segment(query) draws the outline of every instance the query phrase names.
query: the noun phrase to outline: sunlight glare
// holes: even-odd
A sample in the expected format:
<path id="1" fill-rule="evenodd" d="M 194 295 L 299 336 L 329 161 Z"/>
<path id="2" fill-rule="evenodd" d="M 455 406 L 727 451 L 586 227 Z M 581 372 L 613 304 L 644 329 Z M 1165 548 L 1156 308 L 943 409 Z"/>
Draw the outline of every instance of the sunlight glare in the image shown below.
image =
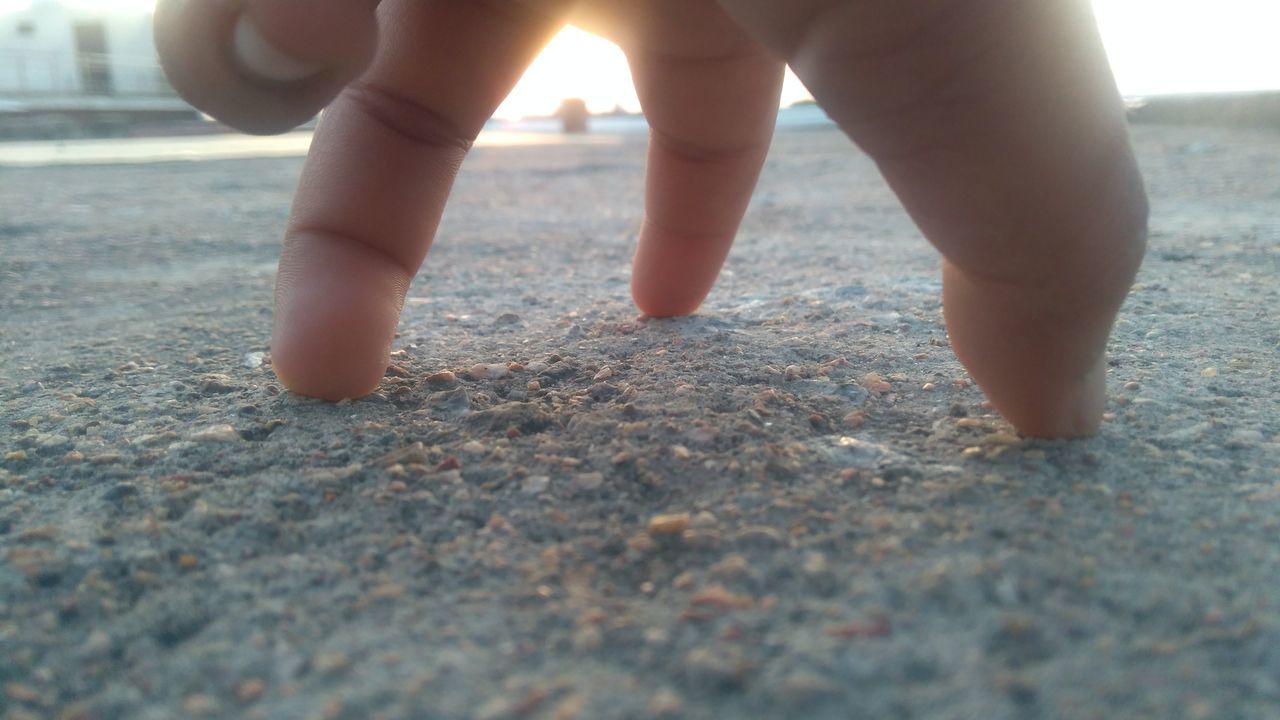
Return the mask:
<path id="1" fill-rule="evenodd" d="M 1280 89 L 1280 45 L 1273 36 L 1280 24 L 1280 3 L 1270 0 L 1094 0 L 1094 9 L 1120 90 L 1129 95 L 1193 92 Z"/>

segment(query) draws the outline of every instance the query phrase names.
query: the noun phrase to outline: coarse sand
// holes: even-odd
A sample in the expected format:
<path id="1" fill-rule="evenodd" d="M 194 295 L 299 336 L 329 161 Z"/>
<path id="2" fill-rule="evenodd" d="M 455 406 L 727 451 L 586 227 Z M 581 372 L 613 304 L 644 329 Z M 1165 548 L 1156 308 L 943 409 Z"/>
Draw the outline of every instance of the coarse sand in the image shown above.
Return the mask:
<path id="1" fill-rule="evenodd" d="M 641 213 L 643 137 L 602 144 L 477 148 L 462 171 L 435 247 L 411 290 L 385 384 L 371 397 L 334 406 L 284 393 L 268 368 L 273 269 L 299 159 L 0 169 L 0 709 L 1 718 L 886 718 L 989 720 L 1032 718 L 1272 719 L 1280 717 L 1280 284 L 1280 135 L 1234 130 L 1138 127 L 1134 133 L 1154 204 L 1149 255 L 1111 343 L 1109 417 L 1098 437 L 1071 443 L 1022 440 L 989 411 L 949 349 L 940 311 L 937 257 L 904 216 L 868 160 L 834 131 L 782 131 L 721 281 L 697 316 L 667 321 L 639 318 L 628 297 L 629 258 Z"/>

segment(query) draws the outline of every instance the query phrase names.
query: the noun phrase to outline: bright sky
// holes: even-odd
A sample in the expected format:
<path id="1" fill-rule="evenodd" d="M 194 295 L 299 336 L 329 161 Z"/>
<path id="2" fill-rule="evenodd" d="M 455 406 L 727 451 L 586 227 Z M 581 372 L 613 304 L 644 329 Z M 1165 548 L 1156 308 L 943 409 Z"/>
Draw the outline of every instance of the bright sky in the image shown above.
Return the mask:
<path id="1" fill-rule="evenodd" d="M 1121 91 L 1128 95 L 1224 90 L 1280 89 L 1280 43 L 1274 36 L 1280 25 L 1280 0 L 1092 0 Z M 623 54 L 611 43 L 569 27 L 557 36 L 497 112 L 502 118 L 551 113 L 564 97 L 582 97 L 593 111 L 608 111 L 618 104 L 631 111 L 639 108 Z M 136 11 L 150 7 L 155 0 L 63 0 L 67 4 L 84 8 Z M 807 97 L 806 91 L 792 75 L 784 88 L 783 104 Z M 27 7 L 32 0 L 0 0 L 0 13 Z"/>

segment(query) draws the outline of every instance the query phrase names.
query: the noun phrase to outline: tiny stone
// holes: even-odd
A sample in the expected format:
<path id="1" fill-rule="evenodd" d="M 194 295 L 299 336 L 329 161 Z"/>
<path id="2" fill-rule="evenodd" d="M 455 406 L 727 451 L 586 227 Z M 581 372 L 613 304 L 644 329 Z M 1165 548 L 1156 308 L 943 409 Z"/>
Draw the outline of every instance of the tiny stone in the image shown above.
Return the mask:
<path id="1" fill-rule="evenodd" d="M 75 463 L 82 462 L 85 458 L 84 454 L 79 451 L 73 450 L 68 452 L 64 456 L 64 461 L 71 463 Z"/>
<path id="2" fill-rule="evenodd" d="M 604 639 L 602 630 L 595 624 L 589 624 L 578 628 L 574 631 L 571 642 L 575 650 L 582 652 L 589 652 L 599 648 L 602 644 Z"/>
<path id="3" fill-rule="evenodd" d="M 637 553 L 646 553 L 652 551 L 657 547 L 655 542 L 651 536 L 642 532 L 629 537 L 626 542 L 628 549 Z"/>
<path id="4" fill-rule="evenodd" d="M 682 460 L 688 460 L 691 456 L 691 451 L 686 447 L 682 445 L 673 445 L 670 449 L 673 457 Z"/>
<path id="5" fill-rule="evenodd" d="M 613 371 L 609 366 L 605 366 L 596 373 L 593 377 L 593 382 L 601 382 L 610 378 L 614 375 Z"/>
<path id="6" fill-rule="evenodd" d="M 599 472 L 585 472 L 574 475 L 574 483 L 579 489 L 588 490 L 593 490 L 599 488 L 603 483 L 603 474 Z"/>
<path id="7" fill-rule="evenodd" d="M 241 440 L 240 436 L 232 426 L 228 424 L 219 424 L 194 433 L 190 436 L 190 440 L 197 442 L 205 442 L 209 443 L 218 442 L 231 442 Z"/>
<path id="8" fill-rule="evenodd" d="M 477 440 L 470 440 L 461 446 L 461 451 L 470 454 L 483 454 L 486 450 L 485 446 Z"/>
<path id="9" fill-rule="evenodd" d="M 1134 391 L 1141 389 L 1141 383 L 1134 381 L 1130 381 L 1123 386 L 1125 390 Z"/>
<path id="10" fill-rule="evenodd" d="M 927 392 L 932 391 L 936 389 L 936 385 L 932 382 L 928 382 L 923 385 L 921 389 Z"/>
<path id="11" fill-rule="evenodd" d="M 194 555 L 189 553 L 180 555 L 177 561 L 178 566 L 185 570 L 194 569 L 198 564 L 198 558 Z"/>
<path id="12" fill-rule="evenodd" d="M 236 390 L 235 386 L 231 384 L 230 378 L 224 375 L 216 374 L 206 376 L 201 382 L 200 387 L 200 392 L 205 395 L 230 393 Z"/>
<path id="13" fill-rule="evenodd" d="M 5 685 L 5 690 L 6 694 L 10 699 L 26 703 L 36 703 L 40 700 L 40 696 L 37 691 L 30 687 L 17 682 L 10 682 Z"/>
<path id="14" fill-rule="evenodd" d="M 843 423 L 846 427 L 853 428 L 861 427 L 866 422 L 866 413 L 861 410 L 854 410 L 845 415 L 843 419 Z"/>
<path id="15" fill-rule="evenodd" d="M 826 557 L 821 553 L 814 552 L 806 555 L 801 567 L 805 573 L 811 575 L 823 573 L 828 570 L 828 563 Z"/>
<path id="16" fill-rule="evenodd" d="M 430 386 L 435 387 L 439 387 L 452 386 L 456 381 L 456 376 L 452 371 L 444 370 L 430 375 L 425 378 L 425 382 Z"/>
<path id="17" fill-rule="evenodd" d="M 733 542 L 744 546 L 767 547 L 777 547 L 785 544 L 785 539 L 781 532 L 771 527 L 765 526 L 756 526 L 746 528 L 737 533 Z"/>
<path id="18" fill-rule="evenodd" d="M 681 538 L 684 544 L 693 549 L 715 549 L 722 545 L 723 540 L 719 532 L 713 529 L 690 529 L 685 531 L 681 534 Z"/>
<path id="19" fill-rule="evenodd" d="M 475 380 L 490 380 L 503 378 L 510 374 L 510 371 L 506 365 L 496 364 L 476 364 L 468 370 L 468 376 Z"/>
<path id="20" fill-rule="evenodd" d="M 256 368 L 261 366 L 265 358 L 265 352 L 251 352 L 245 354 L 243 358 L 243 363 L 245 367 L 252 368 Z"/>
<path id="21" fill-rule="evenodd" d="M 242 703 L 249 703 L 259 698 L 264 694 L 266 688 L 264 680 L 253 678 L 243 682 L 237 687 L 236 694 L 237 699 Z"/>
<path id="22" fill-rule="evenodd" d="M 350 659 L 346 654 L 339 652 L 321 652 L 312 660 L 312 665 L 315 670 L 324 675 L 331 675 L 345 670 L 350 667 L 351 663 Z"/>
<path id="23" fill-rule="evenodd" d="M 717 526 L 718 520 L 716 516 L 710 512 L 706 511 L 701 511 L 692 517 L 690 523 L 690 527 L 702 529 L 712 528 Z"/>
<path id="24" fill-rule="evenodd" d="M 724 610 L 745 609 L 755 606 L 755 599 L 749 596 L 731 592 L 721 585 L 713 585 L 693 595 L 690 603 L 695 606 L 708 606 Z"/>
<path id="25" fill-rule="evenodd" d="M 28 456 L 25 450 L 20 449 L 18 450 L 10 451 L 5 454 L 5 460 L 13 462 L 23 462 L 27 460 Z"/>
<path id="26" fill-rule="evenodd" d="M 783 682 L 783 688 L 785 696 L 792 701 L 799 704 L 811 703 L 834 697 L 839 694 L 839 687 L 833 683 L 819 676 L 809 673 L 799 672 L 789 675 Z"/>
<path id="27" fill-rule="evenodd" d="M 184 699 L 182 706 L 184 711 L 188 714 L 198 716 L 212 714 L 216 709 L 216 704 L 214 700 L 207 695 L 199 694 L 193 694 Z"/>
<path id="28" fill-rule="evenodd" d="M 668 718 L 680 716 L 684 708 L 682 700 L 673 690 L 664 689 L 657 692 L 651 699 L 647 706 L 646 711 L 650 717 L 659 718 Z"/>
<path id="29" fill-rule="evenodd" d="M 1200 373 L 1202 377 L 1209 378 L 1216 377 L 1218 374 L 1218 370 L 1213 367 L 1209 367 L 1204 369 Z"/>
<path id="30" fill-rule="evenodd" d="M 521 491 L 527 494 L 539 494 L 547 490 L 550 480 L 549 476 L 543 475 L 535 475 L 524 478 L 521 487 Z"/>
<path id="31" fill-rule="evenodd" d="M 891 391 L 891 386 L 879 373 L 871 372 L 863 376 L 861 383 L 864 388 L 869 392 L 877 395 L 881 395 Z"/>
<path id="32" fill-rule="evenodd" d="M 733 579 L 747 577 L 750 573 L 751 567 L 746 558 L 737 554 L 730 554 L 710 567 L 709 572 L 713 577 L 725 579 Z"/>
<path id="33" fill-rule="evenodd" d="M 650 519 L 647 526 L 648 533 L 653 536 L 681 534 L 688 528 L 690 523 L 690 514 L 686 512 L 671 514 L 657 515 Z"/>

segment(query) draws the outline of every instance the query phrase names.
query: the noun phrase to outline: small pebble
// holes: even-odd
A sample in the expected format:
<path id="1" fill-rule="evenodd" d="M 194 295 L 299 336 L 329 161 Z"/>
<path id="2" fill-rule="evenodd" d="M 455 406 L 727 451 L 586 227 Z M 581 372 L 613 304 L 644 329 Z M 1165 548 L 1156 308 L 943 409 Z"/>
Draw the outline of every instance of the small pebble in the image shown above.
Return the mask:
<path id="1" fill-rule="evenodd" d="M 649 716 L 655 718 L 671 718 L 680 716 L 684 709 L 683 700 L 673 691 L 666 688 L 657 692 L 650 700 L 647 706 L 646 711 Z"/>
<path id="2" fill-rule="evenodd" d="M 312 659 L 312 667 L 317 671 L 323 675 L 331 675 L 344 671 L 350 667 L 351 663 L 350 659 L 346 654 L 339 652 L 321 652 Z"/>
<path id="3" fill-rule="evenodd" d="M 39 693 L 34 689 L 29 686 L 16 682 L 10 682 L 5 685 L 5 693 L 10 699 L 21 702 L 30 703 L 37 703 L 40 699 Z"/>
<path id="4" fill-rule="evenodd" d="M 685 512 L 679 513 L 658 515 L 651 518 L 647 526 L 647 531 L 651 536 L 672 535 L 683 533 L 690 526 L 690 513 Z"/>
<path id="5" fill-rule="evenodd" d="M 797 672 L 786 677 L 783 682 L 783 690 L 785 697 L 791 701 L 802 705 L 816 702 L 837 696 L 840 691 L 839 686 L 817 675 L 805 672 Z"/>
<path id="6" fill-rule="evenodd" d="M 456 381 L 456 376 L 452 371 L 445 370 L 431 374 L 425 378 L 425 382 L 432 387 L 443 387 L 452 386 Z"/>
<path id="7" fill-rule="evenodd" d="M 243 682 L 237 687 L 236 694 L 237 699 L 242 703 L 249 703 L 254 701 L 261 697 L 265 692 L 266 686 L 263 680 L 257 678 L 253 678 Z"/>
<path id="8" fill-rule="evenodd" d="M 861 410 L 854 410 L 845 415 L 842 421 L 844 425 L 849 428 L 857 428 L 862 426 L 866 420 L 866 413 Z"/>
<path id="9" fill-rule="evenodd" d="M 716 516 L 710 512 L 706 511 L 701 511 L 692 517 L 690 523 L 690 528 L 705 529 L 717 527 L 718 521 Z"/>
<path id="10" fill-rule="evenodd" d="M 216 702 L 210 697 L 206 695 L 197 693 L 189 696 L 184 699 L 182 706 L 185 713 L 196 716 L 208 715 L 213 713 L 217 710 Z"/>
<path id="11" fill-rule="evenodd" d="M 603 483 L 603 474 L 599 472 L 586 472 L 575 474 L 573 482 L 579 489 L 588 490 L 594 490 L 600 487 Z"/>
<path id="12" fill-rule="evenodd" d="M 475 380 L 491 380 L 503 378 L 509 375 L 511 372 L 505 364 L 477 364 L 471 367 L 468 371 L 468 376 Z"/>
<path id="13" fill-rule="evenodd" d="M 707 606 L 723 610 L 746 609 L 755 606 L 755 599 L 749 596 L 731 592 L 721 585 L 713 585 L 693 595 L 690 603 L 695 606 Z"/>
<path id="14" fill-rule="evenodd" d="M 1200 374 L 1205 378 L 1210 378 L 1215 377 L 1219 374 L 1217 368 L 1209 367 L 1202 370 Z"/>
<path id="15" fill-rule="evenodd" d="M 891 386 L 879 373 L 871 372 L 863 376 L 861 383 L 864 388 L 869 392 L 878 395 L 882 395 L 891 391 Z"/>
<path id="16" fill-rule="evenodd" d="M 550 478 L 545 475 L 536 475 L 526 477 L 522 482 L 521 487 L 521 491 L 527 494 L 539 494 L 545 492 L 549 486 Z"/>
<path id="17" fill-rule="evenodd" d="M 605 366 L 596 373 L 593 377 L 593 382 L 601 382 L 610 378 L 613 377 L 614 372 L 609 366 Z"/>
<path id="18" fill-rule="evenodd" d="M 219 424 L 196 432 L 191 435 L 189 439 L 196 442 L 214 443 L 217 442 L 232 442 L 241 440 L 241 437 L 234 427 L 229 424 Z"/>
<path id="19" fill-rule="evenodd" d="M 18 450 L 10 451 L 5 454 L 5 460 L 13 462 L 23 462 L 27 460 L 28 456 L 25 450 L 20 449 Z"/>

